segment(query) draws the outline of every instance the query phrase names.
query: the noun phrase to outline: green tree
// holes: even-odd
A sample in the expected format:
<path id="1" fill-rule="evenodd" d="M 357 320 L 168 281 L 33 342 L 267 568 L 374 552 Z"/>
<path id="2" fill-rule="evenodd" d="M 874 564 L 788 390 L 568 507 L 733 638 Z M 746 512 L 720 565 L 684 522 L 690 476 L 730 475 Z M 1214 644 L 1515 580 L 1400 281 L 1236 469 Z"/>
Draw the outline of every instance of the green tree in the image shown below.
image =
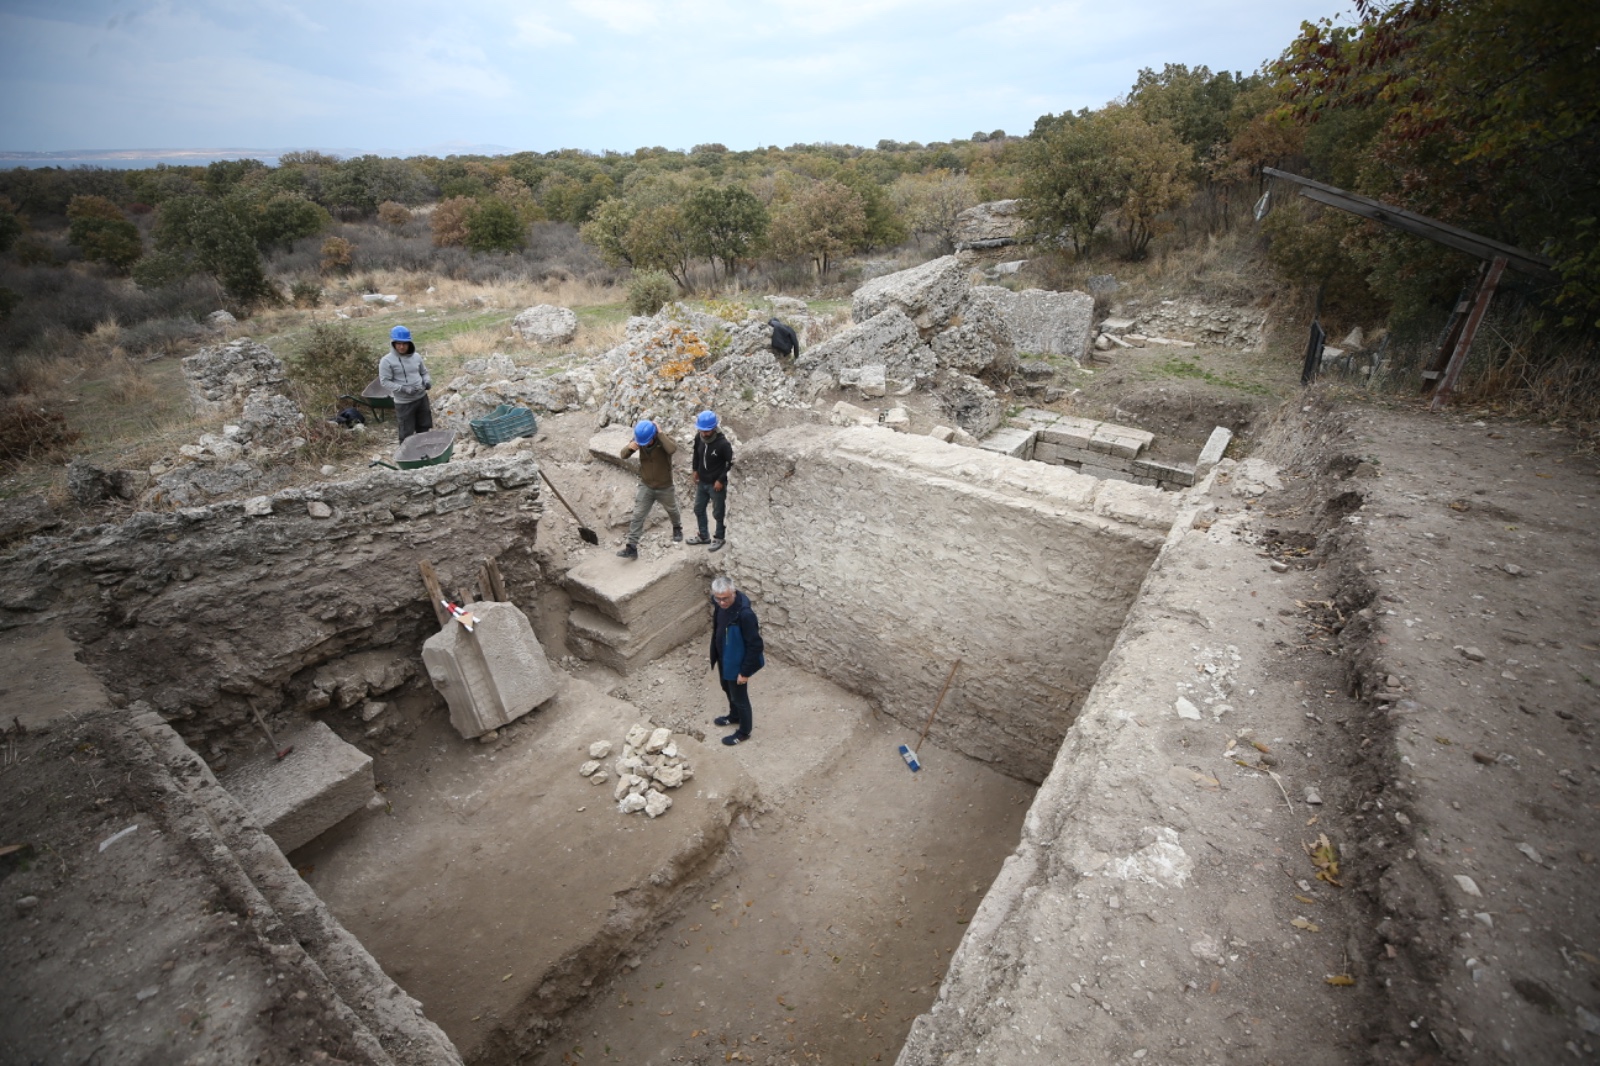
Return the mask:
<path id="1" fill-rule="evenodd" d="M 321 232 L 332 220 L 326 209 L 297 193 L 275 190 L 269 186 L 231 198 L 231 208 L 244 224 L 258 247 L 287 246 L 297 239 Z"/>
<path id="2" fill-rule="evenodd" d="M 17 207 L 8 197 L 0 196 L 0 253 L 8 252 L 22 234 L 24 229 L 22 221 L 17 212 Z"/>
<path id="3" fill-rule="evenodd" d="M 725 278 L 733 277 L 736 261 L 749 256 L 765 237 L 769 220 L 766 208 L 751 192 L 739 186 L 727 186 L 722 188 L 702 187 L 691 193 L 684 205 L 684 220 L 694 237 L 697 250 L 711 260 L 715 281 L 717 261 L 722 261 Z M 727 150 L 719 146 L 700 146 L 700 150 Z"/>
<path id="4" fill-rule="evenodd" d="M 514 207 L 502 200 L 493 198 L 479 202 L 466 216 L 467 235 L 466 244 L 469 249 L 480 252 L 497 251 L 513 252 L 521 249 L 525 244 L 527 228 L 520 220 Z"/>
<path id="5" fill-rule="evenodd" d="M 865 228 L 860 241 L 859 250 L 866 251 L 898 245 L 906 240 L 908 233 L 906 224 L 899 214 L 887 189 L 855 165 L 839 171 L 838 180 L 855 193 L 861 202 L 865 223 Z"/>
<path id="6" fill-rule="evenodd" d="M 1106 117 L 1111 126 L 1111 138 L 1122 194 L 1119 205 L 1119 223 L 1125 255 L 1131 260 L 1143 258 L 1153 237 L 1157 234 L 1161 216 L 1186 200 L 1193 189 L 1187 177 L 1193 161 L 1192 152 L 1165 123 L 1151 123 L 1135 108 L 1109 107 Z"/>
<path id="7" fill-rule="evenodd" d="M 633 223 L 638 213 L 638 206 L 620 197 L 614 197 L 600 204 L 589 221 L 582 224 L 579 229 L 580 239 L 595 248 L 607 265 L 632 267 L 638 265 L 633 258 L 628 238 Z"/>
<path id="8" fill-rule="evenodd" d="M 863 242 L 867 229 L 867 217 L 860 198 L 852 189 L 838 181 L 827 180 L 813 183 L 797 191 L 791 199 L 775 208 L 769 232 L 771 247 L 780 258 L 789 259 L 809 258 L 819 279 L 824 280 L 839 257 Z"/>
<path id="9" fill-rule="evenodd" d="M 117 205 L 105 197 L 90 195 L 73 196 L 67 208 L 67 215 L 70 220 L 68 238 L 90 261 L 103 263 L 118 271 L 125 271 L 144 254 L 138 228 L 125 217 Z"/>
<path id="10" fill-rule="evenodd" d="M 940 250 L 947 253 L 954 250 L 956 225 L 959 214 L 977 203 L 968 175 L 936 170 L 925 174 L 905 174 L 898 177 L 890 190 L 900 216 L 906 220 L 913 235 L 918 238 L 931 237 L 936 241 Z"/>
<path id="11" fill-rule="evenodd" d="M 272 301 L 277 295 L 263 272 L 259 252 L 245 225 L 225 203 L 203 196 L 187 196 L 172 200 L 162 206 L 156 228 L 157 255 L 145 258 L 135 272 L 135 280 L 145 287 L 158 286 L 199 271 L 213 277 L 230 297 L 244 305 Z"/>
<path id="12" fill-rule="evenodd" d="M 1036 242 L 1053 245 L 1063 238 L 1070 241 L 1076 254 L 1081 256 L 1090 245 L 1102 221 L 1123 199 L 1125 191 L 1114 152 L 1112 125 L 1102 112 L 1042 116 L 1036 123 L 1024 165 L 1022 192 L 1025 214 Z"/>

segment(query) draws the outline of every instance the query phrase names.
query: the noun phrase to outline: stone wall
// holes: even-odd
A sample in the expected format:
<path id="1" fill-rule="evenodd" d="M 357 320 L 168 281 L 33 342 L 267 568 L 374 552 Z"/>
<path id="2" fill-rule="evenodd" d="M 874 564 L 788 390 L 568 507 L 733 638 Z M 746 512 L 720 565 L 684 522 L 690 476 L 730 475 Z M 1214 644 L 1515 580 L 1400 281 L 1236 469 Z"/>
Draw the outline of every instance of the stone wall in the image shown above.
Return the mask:
<path id="1" fill-rule="evenodd" d="M 1096 480 L 1070 471 L 871 427 L 796 427 L 756 440 L 740 453 L 739 495 L 727 566 L 758 608 L 769 652 L 874 698 L 916 738 L 955 659 L 963 661 L 931 731 L 937 741 L 1034 783 L 1043 779 L 1176 513 L 1176 500 L 1152 488 Z"/>
<path id="2" fill-rule="evenodd" d="M 524 454 L 389 472 L 237 501 L 168 512 L 139 512 L 123 523 L 83 528 L 66 537 L 36 537 L 0 562 L 0 629 L 63 616 L 85 662 L 120 703 L 146 699 L 192 746 L 237 728 L 255 728 L 248 707 L 253 700 L 265 715 L 284 706 L 308 712 L 329 705 L 330 694 L 312 682 L 317 666 L 364 649 L 394 647 L 400 657 L 417 657 L 423 638 L 438 629 L 416 566 L 421 559 L 435 564 L 447 593 L 475 588 L 477 568 L 485 558 L 497 558 L 514 599 L 538 576 L 530 550 L 542 510 L 536 463 Z"/>

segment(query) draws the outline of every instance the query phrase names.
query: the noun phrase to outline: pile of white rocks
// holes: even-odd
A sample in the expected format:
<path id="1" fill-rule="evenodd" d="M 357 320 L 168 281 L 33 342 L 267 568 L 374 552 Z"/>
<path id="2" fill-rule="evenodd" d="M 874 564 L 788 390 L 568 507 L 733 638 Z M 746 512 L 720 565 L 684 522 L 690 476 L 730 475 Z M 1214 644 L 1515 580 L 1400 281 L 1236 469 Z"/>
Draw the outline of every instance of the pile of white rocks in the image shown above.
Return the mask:
<path id="1" fill-rule="evenodd" d="M 658 817 L 671 807 L 673 800 L 665 793 L 670 789 L 677 789 L 693 777 L 693 769 L 680 751 L 671 730 L 636 723 L 627 731 L 621 753 L 611 767 L 617 779 L 613 794 L 620 813 L 627 814 L 642 811 L 652 819 Z M 603 767 L 603 761 L 613 752 L 611 740 L 599 740 L 589 747 L 590 759 L 580 766 L 579 773 L 596 786 L 608 783 L 612 776 Z"/>

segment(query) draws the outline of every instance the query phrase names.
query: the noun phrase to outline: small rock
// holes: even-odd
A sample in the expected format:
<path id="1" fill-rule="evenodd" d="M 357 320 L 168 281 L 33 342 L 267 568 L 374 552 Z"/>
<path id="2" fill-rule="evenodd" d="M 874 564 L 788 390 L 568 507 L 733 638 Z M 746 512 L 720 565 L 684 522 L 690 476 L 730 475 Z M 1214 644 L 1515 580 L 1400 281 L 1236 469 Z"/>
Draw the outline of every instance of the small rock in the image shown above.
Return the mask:
<path id="1" fill-rule="evenodd" d="M 333 512 L 331 507 L 327 504 L 321 501 L 310 501 L 307 506 L 308 513 L 310 517 L 318 519 L 326 519 L 332 517 Z"/>
<path id="2" fill-rule="evenodd" d="M 389 706 L 388 702 L 369 701 L 363 704 L 360 714 L 363 721 L 369 722 L 386 712 Z"/>
<path id="3" fill-rule="evenodd" d="M 1516 849 L 1531 861 L 1537 864 L 1542 864 L 1543 858 L 1536 848 L 1525 842 L 1516 844 Z"/>
<path id="4" fill-rule="evenodd" d="M 589 780 L 592 785 L 604 785 L 609 779 L 609 774 L 602 770 L 590 775 Z"/>
<path id="5" fill-rule="evenodd" d="M 1201 720 L 1201 715 L 1197 706 L 1184 697 L 1178 697 L 1175 706 L 1179 718 L 1190 720 Z"/>
<path id="6" fill-rule="evenodd" d="M 1401 679 L 1394 675 L 1390 674 L 1385 676 L 1385 686 L 1391 689 L 1398 689 L 1402 687 Z"/>
<path id="7" fill-rule="evenodd" d="M 37 896 L 30 895 L 19 898 L 15 901 L 14 906 L 18 914 L 26 914 L 37 908 L 40 902 Z"/>
<path id="8" fill-rule="evenodd" d="M 636 793 L 628 793 L 618 803 L 618 812 L 626 814 L 646 809 L 647 803 L 645 797 Z"/>
<path id="9" fill-rule="evenodd" d="M 264 496 L 258 496 L 244 501 L 244 513 L 248 516 L 266 516 L 272 514 L 272 507 L 271 498 Z"/>
<path id="10" fill-rule="evenodd" d="M 1403 826 L 1409 827 L 1411 824 L 1409 817 L 1402 812 L 1395 812 L 1394 816 L 1397 823 Z"/>
<path id="11" fill-rule="evenodd" d="M 1477 662 L 1482 662 L 1486 660 L 1486 657 L 1482 651 L 1474 647 L 1460 647 L 1461 655 L 1470 661 Z"/>
<path id="12" fill-rule="evenodd" d="M 1474 914 L 1474 918 L 1482 924 L 1493 930 L 1494 925 L 1493 918 L 1491 914 L 1487 912 L 1479 912 Z"/>
<path id="13" fill-rule="evenodd" d="M 330 464 L 325 464 L 320 469 L 321 476 L 328 477 L 334 476 L 337 472 L 337 468 Z"/>
<path id="14" fill-rule="evenodd" d="M 593 776 L 600 770 L 601 764 L 598 760 L 590 760 L 583 763 L 578 770 L 580 776 L 588 778 Z"/>
<path id="15" fill-rule="evenodd" d="M 664 728 L 658 728 L 651 733 L 644 745 L 644 749 L 647 754 L 655 754 L 661 752 L 671 741 L 671 730 Z"/>
<path id="16" fill-rule="evenodd" d="M 684 768 L 679 765 L 665 765 L 656 770 L 654 774 L 654 779 L 667 788 L 676 788 L 682 785 L 684 778 Z"/>
<path id="17" fill-rule="evenodd" d="M 642 748 L 651 736 L 651 732 L 645 725 L 637 723 L 628 730 L 625 736 L 625 743 L 635 749 Z"/>
<path id="18" fill-rule="evenodd" d="M 647 815 L 653 819 L 658 817 L 671 807 L 673 802 L 671 798 L 660 792 L 652 792 L 645 798 L 643 807 Z"/>
<path id="19" fill-rule="evenodd" d="M 498 730 L 491 730 L 478 737 L 480 743 L 487 744 L 495 742 L 499 739 L 499 734 Z"/>
<path id="20" fill-rule="evenodd" d="M 1482 894 L 1479 888 L 1471 877 L 1466 875 L 1454 875 L 1454 879 L 1462 891 L 1469 896 L 1476 898 L 1481 898 Z"/>
<path id="21" fill-rule="evenodd" d="M 1270 565 L 1273 571 L 1279 573 L 1286 573 L 1289 569 L 1289 565 L 1281 561 L 1272 561 Z"/>
<path id="22" fill-rule="evenodd" d="M 608 757 L 612 749 L 612 743 L 608 740 L 601 740 L 590 745 L 589 754 L 592 759 L 604 759 Z"/>
<path id="23" fill-rule="evenodd" d="M 1323 803 L 1322 798 L 1317 790 L 1308 786 L 1304 791 L 1304 802 L 1308 805 L 1316 806 Z"/>
<path id="24" fill-rule="evenodd" d="M 142 1002 L 154 997 L 159 994 L 160 990 L 158 986 L 149 986 L 138 991 L 135 995 L 137 1001 Z"/>
<path id="25" fill-rule="evenodd" d="M 1523 573 L 1523 568 L 1515 564 L 1505 564 L 1503 568 L 1506 573 L 1512 576 L 1517 576 Z"/>
<path id="26" fill-rule="evenodd" d="M 383 795 L 375 793 L 368 801 L 365 806 L 367 810 L 374 811 L 382 810 L 387 807 L 389 802 Z"/>

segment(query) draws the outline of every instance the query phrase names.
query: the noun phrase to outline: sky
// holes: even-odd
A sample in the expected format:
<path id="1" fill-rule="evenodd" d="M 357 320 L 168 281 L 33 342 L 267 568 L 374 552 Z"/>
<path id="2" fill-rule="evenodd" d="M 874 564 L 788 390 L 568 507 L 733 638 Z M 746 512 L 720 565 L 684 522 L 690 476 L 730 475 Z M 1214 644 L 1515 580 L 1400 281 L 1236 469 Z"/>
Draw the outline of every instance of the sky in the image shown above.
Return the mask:
<path id="1" fill-rule="evenodd" d="M 1001 129 L 1023 135 L 1041 114 L 1098 107 L 1127 92 L 1141 68 L 1175 63 L 1248 73 L 1281 53 L 1307 19 L 1353 20 L 1347 0 L 489 0 L 0 0 L 0 151 L 252 148 L 394 154 L 577 149 L 596 151 L 720 143 L 734 150 L 820 141 L 871 146 L 882 140 L 933 142 Z"/>

